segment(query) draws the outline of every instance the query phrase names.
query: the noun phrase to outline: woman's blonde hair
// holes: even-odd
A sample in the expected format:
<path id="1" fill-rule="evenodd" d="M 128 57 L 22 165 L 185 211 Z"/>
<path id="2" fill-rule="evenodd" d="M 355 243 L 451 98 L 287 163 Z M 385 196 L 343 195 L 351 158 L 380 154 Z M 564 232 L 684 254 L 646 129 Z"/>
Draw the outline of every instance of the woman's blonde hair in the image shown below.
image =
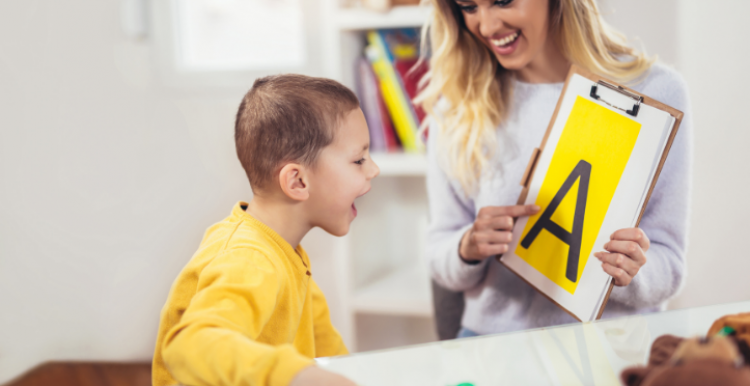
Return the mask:
<path id="1" fill-rule="evenodd" d="M 438 151 L 445 157 L 437 157 L 448 162 L 443 167 L 450 177 L 459 181 L 466 195 L 474 192 L 482 172 L 492 158 L 497 147 L 496 128 L 507 115 L 512 92 L 511 73 L 500 66 L 493 53 L 467 29 L 461 11 L 454 0 L 425 0 L 432 4 L 434 15 L 423 30 L 423 52 L 430 52 L 430 70 L 422 81 L 423 89 L 415 100 L 437 124 L 439 132 Z M 549 16 L 550 34 L 568 61 L 602 76 L 622 82 L 630 81 L 642 75 L 652 64 L 653 60 L 627 46 L 625 37 L 607 24 L 600 15 L 595 0 L 549 0 Z"/>

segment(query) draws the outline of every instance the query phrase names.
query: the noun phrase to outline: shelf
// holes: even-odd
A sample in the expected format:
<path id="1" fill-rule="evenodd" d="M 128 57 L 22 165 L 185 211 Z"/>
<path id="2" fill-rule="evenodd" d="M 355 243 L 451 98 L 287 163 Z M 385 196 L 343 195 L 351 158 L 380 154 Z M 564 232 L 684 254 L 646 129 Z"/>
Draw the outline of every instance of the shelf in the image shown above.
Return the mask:
<path id="1" fill-rule="evenodd" d="M 414 266 L 393 272 L 363 288 L 355 291 L 352 306 L 355 312 L 394 315 L 429 317 L 433 317 L 433 310 L 429 278 L 424 269 Z"/>
<path id="2" fill-rule="evenodd" d="M 422 176 L 426 175 L 427 163 L 425 155 L 420 153 L 371 153 L 372 160 L 377 164 L 380 169 L 380 176 Z"/>
<path id="3" fill-rule="evenodd" d="M 394 28 L 421 27 L 427 21 L 431 8 L 423 6 L 397 6 L 386 12 L 379 12 L 361 8 L 347 8 L 339 9 L 334 17 L 340 30 L 358 30 L 381 29 Z"/>

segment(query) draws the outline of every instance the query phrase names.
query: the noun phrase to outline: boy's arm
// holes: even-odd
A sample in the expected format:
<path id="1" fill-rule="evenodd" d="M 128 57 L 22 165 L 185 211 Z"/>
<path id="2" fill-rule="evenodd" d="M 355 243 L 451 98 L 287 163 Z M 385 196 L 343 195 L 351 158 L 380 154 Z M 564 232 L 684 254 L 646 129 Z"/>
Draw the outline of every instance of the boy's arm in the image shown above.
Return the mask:
<path id="1" fill-rule="evenodd" d="M 200 276 L 197 291 L 178 323 L 166 334 L 162 348 L 162 356 L 169 371 L 179 383 L 197 386 L 208 385 L 274 385 L 287 386 L 301 370 L 313 364 L 312 360 L 303 356 L 291 345 L 272 346 L 255 341 L 268 321 L 274 309 L 280 282 L 272 264 L 259 252 L 244 250 L 232 250 L 218 257 L 203 270 Z"/>
<path id="2" fill-rule="evenodd" d="M 317 285 L 314 280 L 310 279 L 310 290 L 312 291 L 315 343 L 315 357 L 325 357 L 343 355 L 349 354 L 339 333 L 333 326 L 330 320 L 330 314 L 324 294 Z"/>

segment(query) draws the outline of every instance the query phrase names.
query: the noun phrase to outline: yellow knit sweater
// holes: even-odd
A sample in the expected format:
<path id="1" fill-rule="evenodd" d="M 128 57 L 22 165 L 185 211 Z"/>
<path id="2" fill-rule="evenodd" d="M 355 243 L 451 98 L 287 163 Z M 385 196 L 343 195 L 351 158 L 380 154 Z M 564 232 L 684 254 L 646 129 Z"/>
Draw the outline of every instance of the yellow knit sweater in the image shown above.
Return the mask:
<path id="1" fill-rule="evenodd" d="M 162 312 L 153 362 L 153 386 L 180 384 L 196 386 L 207 385 L 287 385 L 300 370 L 313 364 L 313 357 L 342 355 L 347 353 L 341 337 L 331 324 L 327 305 L 323 294 L 310 275 L 308 256 L 300 245 L 295 249 L 274 231 L 245 212 L 246 203 L 238 202 L 229 217 L 208 229 L 198 250 L 174 283 Z"/>

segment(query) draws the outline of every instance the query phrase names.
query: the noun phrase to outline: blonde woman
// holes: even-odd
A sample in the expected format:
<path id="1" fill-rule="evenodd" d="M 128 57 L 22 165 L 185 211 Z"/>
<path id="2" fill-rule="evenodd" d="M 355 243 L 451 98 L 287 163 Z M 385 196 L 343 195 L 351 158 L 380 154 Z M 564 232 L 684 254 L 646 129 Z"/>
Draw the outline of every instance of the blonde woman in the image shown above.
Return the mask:
<path id="1" fill-rule="evenodd" d="M 614 278 L 615 286 L 603 317 L 658 311 L 681 288 L 686 272 L 685 259 L 691 172 L 692 125 L 686 86 L 678 74 L 626 45 L 625 39 L 606 24 L 599 14 L 595 0 L 431 0 L 435 13 L 427 31 L 431 48 L 429 83 L 419 97 L 431 120 L 428 143 L 428 183 L 431 223 L 428 234 L 428 251 L 433 279 L 442 287 L 463 293 L 465 304 L 459 337 L 519 330 L 575 322 L 572 318 L 492 258 L 508 250 L 514 217 L 537 213 L 538 207 L 514 205 L 521 191 L 520 181 L 534 147 L 540 144 L 572 63 L 601 75 L 625 83 L 639 91 L 687 113 L 639 227 L 616 231 L 595 256 L 601 261 L 603 270 Z"/>

